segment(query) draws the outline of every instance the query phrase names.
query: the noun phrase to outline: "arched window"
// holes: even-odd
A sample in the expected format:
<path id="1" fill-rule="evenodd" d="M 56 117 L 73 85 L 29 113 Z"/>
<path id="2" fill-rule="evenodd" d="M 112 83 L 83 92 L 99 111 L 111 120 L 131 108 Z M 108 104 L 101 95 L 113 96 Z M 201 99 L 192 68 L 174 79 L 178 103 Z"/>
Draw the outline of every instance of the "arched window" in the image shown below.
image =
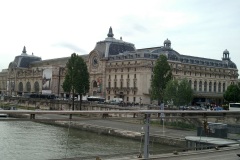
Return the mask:
<path id="1" fill-rule="evenodd" d="M 212 82 L 209 82 L 209 92 L 212 92 Z"/>
<path id="2" fill-rule="evenodd" d="M 207 82 L 205 80 L 204 85 L 204 92 L 207 92 Z"/>
<path id="3" fill-rule="evenodd" d="M 199 84 L 199 91 L 202 91 L 202 81 L 200 81 Z"/>
<path id="4" fill-rule="evenodd" d="M 34 92 L 37 93 L 39 92 L 39 83 L 36 81 L 34 84 Z"/>
<path id="5" fill-rule="evenodd" d="M 93 83 L 93 88 L 99 87 L 97 85 L 97 82 L 95 80 Z"/>
<path id="6" fill-rule="evenodd" d="M 31 86 L 30 82 L 27 82 L 26 85 L 26 90 L 27 92 L 31 92 Z"/>
<path id="7" fill-rule="evenodd" d="M 214 92 L 216 92 L 216 82 L 214 82 Z"/>
<path id="8" fill-rule="evenodd" d="M 197 91 L 197 81 L 195 79 L 194 84 L 194 91 Z"/>
<path id="9" fill-rule="evenodd" d="M 193 81 L 189 80 L 189 84 L 192 89 L 192 82 Z"/>
<path id="10" fill-rule="evenodd" d="M 218 85 L 218 92 L 221 92 L 221 82 L 219 82 Z"/>
<path id="11" fill-rule="evenodd" d="M 21 81 L 18 86 L 18 90 L 19 92 L 23 92 L 23 83 Z"/>

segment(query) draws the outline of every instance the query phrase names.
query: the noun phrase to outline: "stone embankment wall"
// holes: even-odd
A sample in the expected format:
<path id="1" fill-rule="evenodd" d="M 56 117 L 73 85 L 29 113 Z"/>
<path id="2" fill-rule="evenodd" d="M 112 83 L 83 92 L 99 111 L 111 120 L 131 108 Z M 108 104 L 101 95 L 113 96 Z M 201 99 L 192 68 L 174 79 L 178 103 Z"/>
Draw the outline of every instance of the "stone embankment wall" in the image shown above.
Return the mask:
<path id="1" fill-rule="evenodd" d="M 144 143 L 144 133 L 129 131 L 113 128 L 94 125 L 83 124 L 79 122 L 71 121 L 73 122 L 65 121 L 57 121 L 55 122 L 44 122 L 42 123 L 53 124 L 59 126 L 65 127 L 69 127 L 70 124 L 70 128 L 78 129 L 86 131 L 88 131 L 100 134 L 115 136 L 126 138 L 129 138 L 135 140 L 140 140 L 142 139 Z M 163 144 L 181 147 L 182 148 L 186 147 L 186 143 L 185 139 L 174 138 L 174 137 L 150 135 L 150 142 Z"/>

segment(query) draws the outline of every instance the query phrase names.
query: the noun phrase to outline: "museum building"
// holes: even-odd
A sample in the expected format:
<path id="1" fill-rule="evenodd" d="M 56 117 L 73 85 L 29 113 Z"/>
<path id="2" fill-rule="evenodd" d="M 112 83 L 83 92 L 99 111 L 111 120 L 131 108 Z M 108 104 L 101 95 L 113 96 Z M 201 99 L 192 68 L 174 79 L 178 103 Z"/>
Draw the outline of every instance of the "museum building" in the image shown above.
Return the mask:
<path id="1" fill-rule="evenodd" d="M 167 39 L 164 41 L 163 46 L 150 48 L 136 49 L 134 44 L 115 38 L 111 26 L 106 38 L 102 41 L 97 42 L 95 47 L 89 54 L 81 55 L 87 64 L 90 75 L 90 89 L 88 95 L 102 97 L 108 100 L 117 97 L 123 98 L 124 102 L 149 104 L 151 103 L 150 94 L 150 88 L 154 65 L 160 54 L 162 54 L 166 56 L 171 67 L 174 79 L 181 80 L 186 78 L 194 91 L 194 99 L 192 104 L 208 103 L 215 104 L 222 104 L 223 100 L 223 94 L 230 84 L 234 84 L 238 82 L 238 69 L 234 62 L 231 61 L 228 50 L 223 51 L 221 60 L 211 59 L 180 54 L 176 51 L 172 49 L 171 41 Z M 26 93 L 37 93 L 54 94 L 60 97 L 66 96 L 62 88 L 62 84 L 64 80 L 66 69 L 66 64 L 70 56 L 61 58 L 43 60 L 39 57 L 33 54 L 29 55 L 24 46 L 22 53 L 15 57 L 14 61 L 9 64 L 8 68 L 0 71 L 0 90 L 2 95 L 10 95 L 14 96 Z"/>

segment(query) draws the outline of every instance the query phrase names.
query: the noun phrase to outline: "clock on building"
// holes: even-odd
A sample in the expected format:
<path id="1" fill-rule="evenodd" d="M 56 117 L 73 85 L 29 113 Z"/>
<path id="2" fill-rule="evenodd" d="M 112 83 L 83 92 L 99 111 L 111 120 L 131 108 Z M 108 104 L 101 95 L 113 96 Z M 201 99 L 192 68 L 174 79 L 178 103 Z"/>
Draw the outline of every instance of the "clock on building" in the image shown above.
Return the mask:
<path id="1" fill-rule="evenodd" d="M 92 59 L 92 65 L 95 67 L 97 67 L 99 62 L 98 61 L 98 57 L 96 56 L 95 55 Z"/>

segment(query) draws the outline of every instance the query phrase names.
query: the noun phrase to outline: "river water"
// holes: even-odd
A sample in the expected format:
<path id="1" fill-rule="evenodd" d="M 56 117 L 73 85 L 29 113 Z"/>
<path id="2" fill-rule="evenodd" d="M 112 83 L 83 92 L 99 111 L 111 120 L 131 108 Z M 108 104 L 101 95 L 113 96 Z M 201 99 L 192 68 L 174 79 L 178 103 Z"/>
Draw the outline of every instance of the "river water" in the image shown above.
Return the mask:
<path id="1" fill-rule="evenodd" d="M 142 152 L 143 144 L 140 140 L 131 140 L 117 137 L 102 135 L 96 133 L 92 133 L 78 130 L 65 128 L 28 121 L 0 121 L 0 160 L 40 160 L 57 159 L 77 157 L 81 157 L 81 159 L 95 159 L 96 156 L 103 157 L 107 157 L 107 155 L 111 155 L 111 157 L 120 157 L 123 155 L 137 155 L 141 149 Z M 170 146 L 155 144 L 150 144 L 150 153 L 161 153 L 172 152 L 175 148 Z"/>

